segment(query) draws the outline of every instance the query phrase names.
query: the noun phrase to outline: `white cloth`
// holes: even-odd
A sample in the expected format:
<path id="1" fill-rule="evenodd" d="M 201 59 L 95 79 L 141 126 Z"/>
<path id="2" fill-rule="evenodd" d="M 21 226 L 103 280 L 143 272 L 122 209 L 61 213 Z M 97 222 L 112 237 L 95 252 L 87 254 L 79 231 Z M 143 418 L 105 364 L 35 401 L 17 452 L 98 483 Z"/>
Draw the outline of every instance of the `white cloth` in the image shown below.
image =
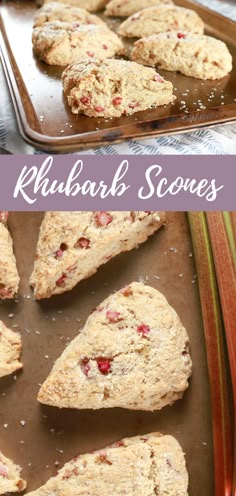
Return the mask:
<path id="1" fill-rule="evenodd" d="M 81 154 L 106 155 L 113 154 L 117 155 L 126 154 L 132 155 L 183 154 L 236 154 L 236 123 L 234 124 L 226 124 L 210 128 L 203 129 L 192 132 L 156 138 L 145 139 L 138 141 L 133 140 L 116 145 L 110 145 L 80 152 Z M 29 154 L 38 153 L 36 150 L 23 141 L 18 132 L 15 115 L 12 106 L 10 97 L 1 66 L 0 69 L 0 146 L 15 154 Z M 207 6 L 236 21 L 236 0 L 199 0 L 199 2 Z"/>

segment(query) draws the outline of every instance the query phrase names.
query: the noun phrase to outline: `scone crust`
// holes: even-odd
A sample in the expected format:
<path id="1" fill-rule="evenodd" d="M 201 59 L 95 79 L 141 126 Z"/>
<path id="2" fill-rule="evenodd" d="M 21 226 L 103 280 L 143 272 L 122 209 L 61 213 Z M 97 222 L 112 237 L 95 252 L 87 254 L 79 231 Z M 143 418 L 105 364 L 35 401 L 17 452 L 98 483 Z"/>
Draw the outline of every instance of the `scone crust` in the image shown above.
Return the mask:
<path id="1" fill-rule="evenodd" d="M 41 26 L 34 28 L 32 37 L 32 41 L 35 54 L 46 63 L 50 65 L 54 65 L 65 66 L 74 62 L 79 59 L 99 57 L 101 59 L 115 56 L 124 52 L 124 45 L 118 36 L 104 25 L 87 25 L 57 21 L 45 23 Z"/>
<path id="2" fill-rule="evenodd" d="M 16 260 L 13 251 L 13 244 L 12 239 L 7 227 L 8 212 L 0 212 L 0 241 L 1 245 L 0 256 L 0 299 L 12 299 L 16 294 L 18 290 L 19 284 L 19 277 L 16 265 Z"/>
<path id="3" fill-rule="evenodd" d="M 102 265 L 121 252 L 130 250 L 143 242 L 163 225 L 165 218 L 164 212 L 147 213 L 143 212 L 91 212 L 82 212 L 47 212 L 41 224 L 33 272 L 29 283 L 33 286 L 36 299 L 47 298 L 54 294 L 59 294 L 71 289 L 80 281 L 92 275 Z M 102 224 L 104 218 L 104 226 Z"/>
<path id="4" fill-rule="evenodd" d="M 187 333 L 174 309 L 169 305 L 165 297 L 155 289 L 138 282 L 134 282 L 127 287 L 110 296 L 97 307 L 87 320 L 83 329 L 80 333 L 68 346 L 55 364 L 49 376 L 41 387 L 38 396 L 38 401 L 52 406 L 83 409 L 113 408 L 117 407 L 135 410 L 158 410 L 182 397 L 188 386 L 188 380 L 191 374 L 192 364 L 189 352 L 189 342 Z"/>
<path id="5" fill-rule="evenodd" d="M 163 105 L 167 105 L 174 100 L 172 83 L 163 79 L 155 70 L 150 71 L 148 67 L 140 67 L 140 65 L 130 61 L 109 59 L 107 60 L 97 60 L 91 61 L 87 59 L 66 68 L 62 76 L 64 92 L 67 98 L 68 104 L 74 114 L 82 113 L 90 117 L 119 117 L 122 115 L 130 115 L 136 112 Z"/>
<path id="6" fill-rule="evenodd" d="M 51 494 L 58 496 L 74 494 L 95 496 L 102 494 L 113 494 L 117 496 L 137 496 L 141 493 L 153 496 L 188 496 L 188 475 L 185 462 L 184 454 L 180 445 L 174 437 L 157 433 L 123 439 L 104 449 L 87 454 L 80 455 L 64 465 L 56 477 L 52 477 L 44 486 L 32 492 L 27 496 L 47 496 Z"/>
<path id="7" fill-rule="evenodd" d="M 105 15 L 110 16 L 127 17 L 139 11 L 152 6 L 163 5 L 170 5 L 174 3 L 172 0 L 110 0 L 106 6 Z"/>
<path id="8" fill-rule="evenodd" d="M 118 33 L 123 36 L 140 38 L 159 33 L 176 30 L 190 32 L 198 34 L 202 34 L 204 30 L 204 24 L 202 20 L 195 11 L 181 7 L 164 5 L 166 6 L 160 6 L 147 8 L 140 11 L 131 16 L 127 19 L 119 26 Z"/>
<path id="9" fill-rule="evenodd" d="M 26 487 L 26 482 L 22 479 L 20 475 L 22 470 L 20 466 L 16 465 L 0 451 L 0 495 L 5 495 L 8 493 L 17 493 L 23 491 Z"/>
<path id="10" fill-rule="evenodd" d="M 217 39 L 207 36 L 175 31 L 168 33 L 162 33 L 158 35 L 154 35 L 138 40 L 135 44 L 131 54 L 131 59 L 139 63 L 171 71 L 178 71 L 187 76 L 202 79 L 211 79 L 213 80 L 222 78 L 228 74 L 232 69 L 232 57 L 225 43 Z"/>
<path id="11" fill-rule="evenodd" d="M 66 4 L 62 4 L 59 2 L 51 2 L 43 5 L 36 13 L 34 19 L 34 27 L 38 27 L 41 26 L 47 22 L 52 22 L 57 21 L 73 23 L 84 24 L 95 24 L 106 26 L 106 25 L 98 16 L 90 14 L 87 10 L 78 7 L 74 7 Z"/>
<path id="12" fill-rule="evenodd" d="M 90 12 L 92 12 L 97 11 L 102 9 L 105 7 L 108 0 L 57 0 L 58 3 L 62 3 L 73 7 L 77 7 L 85 9 Z M 36 0 L 36 5 L 41 6 L 48 3 L 51 3 L 52 0 Z"/>
<path id="13" fill-rule="evenodd" d="M 2 321 L 0 321 L 0 377 L 8 375 L 22 368 L 22 363 L 20 362 L 20 358 L 22 347 L 21 340 L 20 336 L 6 327 Z"/>

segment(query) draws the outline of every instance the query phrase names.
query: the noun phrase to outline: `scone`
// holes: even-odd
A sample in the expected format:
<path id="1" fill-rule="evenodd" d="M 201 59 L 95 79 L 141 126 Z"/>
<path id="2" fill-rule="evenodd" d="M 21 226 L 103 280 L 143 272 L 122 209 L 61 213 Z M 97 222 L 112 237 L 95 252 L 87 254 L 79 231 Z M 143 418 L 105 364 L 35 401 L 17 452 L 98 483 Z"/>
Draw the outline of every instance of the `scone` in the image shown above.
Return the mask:
<path id="1" fill-rule="evenodd" d="M 72 212 L 46 212 L 40 230 L 34 267 L 30 282 L 34 289 L 35 299 L 47 298 L 55 294 L 62 293 L 71 289 L 80 281 L 94 274 L 99 267 L 121 252 L 128 251 L 147 240 L 147 238 L 161 227 L 165 219 L 164 212 L 152 212 L 111 211 L 107 212 L 79 211 Z"/>
<path id="2" fill-rule="evenodd" d="M 169 4 L 175 3 L 171 0 L 110 0 L 106 6 L 105 15 L 112 16 L 127 17 L 145 8 L 153 6 Z"/>
<path id="3" fill-rule="evenodd" d="M 7 458 L 0 451 L 0 495 L 5 495 L 8 493 L 19 492 L 23 491 L 26 487 L 26 483 L 20 476 L 22 468 L 14 464 L 11 460 Z"/>
<path id="4" fill-rule="evenodd" d="M 35 54 L 43 61 L 50 65 L 54 65 L 65 66 L 81 59 L 88 58 L 98 58 L 102 59 L 111 57 L 124 52 L 124 45 L 117 35 L 105 26 L 95 25 L 87 25 L 54 21 L 35 28 L 33 31 L 32 41 Z"/>
<path id="5" fill-rule="evenodd" d="M 163 33 L 138 40 L 135 44 L 131 54 L 131 59 L 139 63 L 151 66 L 156 66 L 161 69 L 172 71 L 178 71 L 187 76 L 202 79 L 219 79 L 227 75 L 232 69 L 232 57 L 225 43 L 217 39 L 203 35 L 197 35 L 175 31 L 177 32 L 171 32 Z"/>
<path id="6" fill-rule="evenodd" d="M 90 14 L 89 12 L 84 9 L 77 7 L 72 7 L 68 5 L 59 3 L 54 1 L 50 3 L 46 4 L 37 11 L 34 18 L 34 27 L 40 26 L 48 22 L 58 21 L 67 22 L 74 22 L 78 24 L 89 24 L 100 25 L 107 26 L 98 16 Z"/>
<path id="7" fill-rule="evenodd" d="M 0 323 L 0 378 L 10 374 L 22 368 L 24 366 L 20 361 L 20 356 L 22 347 L 21 343 L 21 339 L 19 335 L 7 328 L 1 320 Z"/>
<path id="8" fill-rule="evenodd" d="M 28 496 L 82 496 L 86 495 L 93 496 L 107 495 L 120 496 L 138 496 L 142 495 L 155 496 L 188 496 L 188 475 L 186 467 L 184 454 L 181 447 L 175 438 L 169 435 L 162 435 L 158 433 L 153 433 L 147 435 L 124 439 L 113 445 L 92 453 L 79 455 L 69 462 L 65 464 L 63 468 L 59 470 L 56 476 L 49 479 L 47 483 L 35 491 L 28 493 Z"/>
<path id="9" fill-rule="evenodd" d="M 155 411 L 172 404 L 183 396 L 183 392 L 187 389 L 192 367 L 189 351 L 189 342 L 187 333 L 174 309 L 169 305 L 165 297 L 158 291 L 142 283 L 134 282 L 125 288 L 111 295 L 94 310 L 87 320 L 83 329 L 79 334 L 68 346 L 56 362 L 49 376 L 41 387 L 37 399 L 42 403 L 62 408 L 93 409 L 118 407 L 134 410 Z"/>
<path id="10" fill-rule="evenodd" d="M 13 245 L 11 237 L 7 227 L 8 212 L 0 212 L 0 242 L 1 246 L 0 255 L 0 299 L 12 299 L 16 294 L 18 290 L 19 284 L 19 278 L 17 270 L 15 257 L 13 251 Z"/>
<path id="11" fill-rule="evenodd" d="M 129 61 L 111 59 L 90 61 L 89 59 L 76 63 L 66 68 L 62 75 L 63 87 L 68 104 L 74 114 L 82 113 L 90 117 L 118 117 L 155 107 L 171 103 L 175 98 L 173 95 L 173 86 L 171 82 L 165 80 L 154 70 Z"/>
<path id="12" fill-rule="evenodd" d="M 198 34 L 202 34 L 204 30 L 204 24 L 202 20 L 195 11 L 177 6 L 169 6 L 160 6 L 147 8 L 138 12 L 127 19 L 119 26 L 118 33 L 123 36 L 140 38 L 155 34 L 162 32 L 173 31 L 173 30 L 190 32 Z"/>
<path id="13" fill-rule="evenodd" d="M 57 0 L 58 3 L 62 3 L 70 6 L 82 8 L 87 10 L 91 12 L 100 10 L 104 8 L 108 0 Z M 47 3 L 51 3 L 52 0 L 36 0 L 36 5 L 41 6 Z"/>

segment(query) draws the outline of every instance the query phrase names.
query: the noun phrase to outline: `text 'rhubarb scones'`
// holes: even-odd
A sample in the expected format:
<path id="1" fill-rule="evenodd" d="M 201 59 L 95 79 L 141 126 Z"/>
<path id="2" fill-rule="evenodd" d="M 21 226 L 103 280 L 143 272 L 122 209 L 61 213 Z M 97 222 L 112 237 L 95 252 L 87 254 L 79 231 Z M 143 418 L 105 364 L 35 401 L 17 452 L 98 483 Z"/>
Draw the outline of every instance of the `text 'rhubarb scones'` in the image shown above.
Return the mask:
<path id="1" fill-rule="evenodd" d="M 133 62 L 122 60 L 109 59 L 104 61 L 98 60 L 91 61 L 87 60 L 79 62 L 70 66 L 63 72 L 62 79 L 64 92 L 72 113 L 77 114 L 81 113 L 91 117 L 119 117 L 122 115 L 129 115 L 139 111 L 168 104 L 174 100 L 172 83 L 163 79 L 155 70 L 141 66 Z"/>
<path id="2" fill-rule="evenodd" d="M 158 410 L 181 398 L 188 385 L 188 380 L 191 374 L 192 365 L 189 353 L 189 342 L 187 333 L 174 309 L 169 305 L 165 297 L 158 291 L 141 283 L 135 282 L 124 289 L 113 294 L 100 304 L 89 317 L 81 333 L 70 343 L 61 356 L 56 362 L 49 376 L 39 390 L 38 400 L 42 403 L 54 406 L 81 409 L 93 409 L 118 407 L 136 410 Z"/>
<path id="3" fill-rule="evenodd" d="M 121 252 L 128 251 L 144 241 L 162 226 L 165 220 L 164 212 L 121 211 L 97 212 L 90 211 L 78 212 L 47 212 L 41 225 L 33 272 L 29 283 L 34 287 L 34 294 L 37 299 L 46 298 L 72 289 L 79 281 L 88 277 L 95 273 L 99 267 Z"/>
<path id="4" fill-rule="evenodd" d="M 35 491 L 28 493 L 28 496 L 75 496 L 80 495 L 97 496 L 103 495 L 124 496 L 175 496 L 188 496 L 188 475 L 185 462 L 184 454 L 180 445 L 174 437 L 157 433 L 145 435 L 124 439 L 99 451 L 80 455 L 64 465 L 58 472 L 56 476 L 49 479 L 47 483 Z"/>
<path id="5" fill-rule="evenodd" d="M 145 8 L 153 6 L 169 4 L 169 5 L 175 3 L 171 0 L 110 0 L 106 6 L 105 15 L 112 16 L 127 17 Z"/>
<path id="6" fill-rule="evenodd" d="M 167 6 L 160 6 L 148 8 L 140 11 L 130 17 L 123 22 L 118 29 L 119 34 L 125 37 L 133 37 L 140 38 L 151 35 L 169 31 L 178 30 L 200 34 L 202 34 L 204 30 L 204 24 L 202 20 L 195 11 L 180 7 L 165 5 Z"/>
<path id="7" fill-rule="evenodd" d="M 50 3 L 46 4 L 40 9 L 36 13 L 34 19 L 34 27 L 41 26 L 47 22 L 61 21 L 64 22 L 74 22 L 78 24 L 95 24 L 106 26 L 106 25 L 98 16 L 90 14 L 89 12 L 84 9 L 77 7 L 72 7 L 68 5 L 55 2 Z"/>
<path id="8" fill-rule="evenodd" d="M 4 456 L 2 452 L 0 452 L 0 495 L 5 495 L 9 493 L 19 492 L 23 491 L 26 487 L 26 482 L 22 479 L 20 474 L 22 470 L 20 466 L 14 464 L 11 460 Z"/>
<path id="9" fill-rule="evenodd" d="M 57 0 L 58 3 L 66 4 L 67 5 L 81 8 L 85 9 L 90 12 L 97 11 L 104 8 L 107 2 L 107 0 Z M 36 0 L 36 5 L 41 6 L 48 3 L 51 3 L 52 0 Z"/>
<path id="10" fill-rule="evenodd" d="M 131 54 L 131 59 L 139 63 L 151 66 L 156 66 L 161 69 L 172 71 L 178 71 L 185 75 L 201 79 L 219 79 L 227 75 L 232 69 L 232 57 L 225 43 L 217 39 L 203 35 L 196 35 L 175 31 L 176 32 L 163 33 L 138 40 L 135 44 Z"/>
<path id="11" fill-rule="evenodd" d="M 89 58 L 108 58 L 124 52 L 124 45 L 118 36 L 104 25 L 99 25 L 71 23 L 57 21 L 45 23 L 41 26 L 34 28 L 33 32 L 32 41 L 35 54 L 43 61 L 50 65 L 54 65 L 65 66 L 74 62 L 80 59 Z"/>
<path id="12" fill-rule="evenodd" d="M 0 299 L 12 299 L 16 294 L 18 290 L 19 284 L 19 278 L 17 269 L 16 264 L 16 260 L 13 251 L 13 244 L 12 239 L 7 227 L 8 212 L 0 212 L 0 243 L 1 247 L 0 254 Z"/>
<path id="13" fill-rule="evenodd" d="M 0 323 L 0 378 L 10 374 L 22 368 L 24 366 L 20 361 L 20 356 L 22 347 L 21 343 L 21 339 L 20 335 L 7 328 L 1 320 Z"/>

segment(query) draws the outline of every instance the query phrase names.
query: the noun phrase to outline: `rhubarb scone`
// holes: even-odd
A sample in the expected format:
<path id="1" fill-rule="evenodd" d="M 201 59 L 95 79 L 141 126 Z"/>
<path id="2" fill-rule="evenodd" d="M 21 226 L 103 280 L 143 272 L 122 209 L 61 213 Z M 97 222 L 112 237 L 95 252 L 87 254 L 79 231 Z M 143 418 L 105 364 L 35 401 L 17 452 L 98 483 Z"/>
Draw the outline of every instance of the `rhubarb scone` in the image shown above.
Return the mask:
<path id="1" fill-rule="evenodd" d="M 217 39 L 203 35 L 197 35 L 175 31 L 154 35 L 138 40 L 135 44 L 131 54 L 132 60 L 144 65 L 152 66 L 171 71 L 178 71 L 187 76 L 206 80 L 211 79 L 213 80 L 222 78 L 228 74 L 232 69 L 232 57 L 225 43 Z"/>
<path id="2" fill-rule="evenodd" d="M 127 19 L 119 26 L 118 33 L 123 36 L 140 38 L 159 33 L 176 30 L 179 31 L 190 32 L 198 34 L 202 34 L 204 30 L 204 24 L 202 20 L 196 12 L 192 10 L 180 7 L 167 5 L 165 6 L 160 6 L 147 8 L 140 11 L 131 16 Z"/>
<path id="3" fill-rule="evenodd" d="M 2 321 L 0 321 L 0 378 L 4 376 L 8 375 L 22 368 L 23 364 L 20 362 L 20 357 L 22 348 L 21 341 L 21 337 L 17 334 L 11 330 L 6 327 Z"/>
<path id="4" fill-rule="evenodd" d="M 112 258 L 122 252 L 131 250 L 139 244 L 147 240 L 147 238 L 161 227 L 165 220 L 164 212 L 105 211 L 101 212 L 85 211 L 77 211 L 73 212 L 47 212 L 41 225 L 33 272 L 31 276 L 30 283 L 33 288 L 36 299 L 46 298 L 72 289 L 80 281 L 94 274 L 100 266 L 106 263 Z"/>
<path id="5" fill-rule="evenodd" d="M 173 86 L 171 82 L 165 80 L 154 70 L 129 61 L 112 59 L 104 60 L 87 60 L 76 63 L 66 68 L 62 75 L 63 87 L 66 98 L 71 111 L 75 114 L 84 114 L 90 117 L 119 117 L 122 115 L 130 115 L 136 112 L 159 106 L 166 105 L 174 101 Z"/>
<path id="6" fill-rule="evenodd" d="M 41 26 L 34 28 L 32 39 L 34 51 L 39 58 L 50 65 L 54 65 L 65 66 L 81 59 L 90 58 L 98 58 L 102 59 L 111 57 L 124 52 L 124 45 L 118 36 L 104 25 L 97 25 L 70 23 L 58 21 L 45 23 Z"/>
<path id="7" fill-rule="evenodd" d="M 98 16 L 90 14 L 89 12 L 84 9 L 63 4 L 54 1 L 46 4 L 37 11 L 34 18 L 34 27 L 41 26 L 47 22 L 60 21 L 64 22 L 75 23 L 77 27 L 81 24 L 106 25 Z"/>
<path id="8" fill-rule="evenodd" d="M 169 305 L 165 297 L 155 289 L 138 282 L 134 282 L 123 289 L 111 295 L 94 310 L 87 320 L 83 329 L 79 334 L 68 346 L 56 362 L 49 376 L 41 387 L 37 399 L 42 403 L 62 408 L 93 409 L 118 407 L 134 410 L 154 411 L 173 404 L 176 400 L 180 399 L 187 388 L 192 366 L 189 350 L 189 341 L 187 333 L 174 309 Z"/>
<path id="9" fill-rule="evenodd" d="M 11 236 L 8 230 L 7 225 L 8 212 L 0 212 L 0 243 L 1 247 L 0 254 L 0 299 L 12 299 L 16 294 L 18 290 L 19 284 L 19 278 L 17 269 L 16 264 L 16 260 L 13 251 L 13 244 Z"/>
<path id="10" fill-rule="evenodd" d="M 47 483 L 35 491 L 28 493 L 28 496 L 76 496 L 83 495 L 96 496 L 100 495 L 127 496 L 138 496 L 142 495 L 153 496 L 188 496 L 188 475 L 183 451 L 179 443 L 173 436 L 156 433 L 124 439 L 104 449 L 90 453 L 80 455 L 64 465 L 58 472 L 56 476 L 49 479 Z"/>
<path id="11" fill-rule="evenodd" d="M 173 0 L 110 0 L 106 6 L 105 15 L 110 16 L 127 17 L 137 12 L 142 9 L 154 6 L 167 5 L 174 4 Z"/>
<path id="12" fill-rule="evenodd" d="M 0 451 L 0 495 L 5 495 L 9 493 L 18 492 L 23 491 L 26 487 L 26 483 L 21 477 L 21 472 L 22 470 L 20 466 L 14 464 L 11 460 L 7 458 Z"/>
<path id="13" fill-rule="evenodd" d="M 65 4 L 73 7 L 77 7 L 85 9 L 91 12 L 100 10 L 104 8 L 105 7 L 108 0 L 57 0 L 57 3 Z M 36 5 L 41 6 L 48 3 L 51 3 L 52 0 L 36 0 Z"/>

